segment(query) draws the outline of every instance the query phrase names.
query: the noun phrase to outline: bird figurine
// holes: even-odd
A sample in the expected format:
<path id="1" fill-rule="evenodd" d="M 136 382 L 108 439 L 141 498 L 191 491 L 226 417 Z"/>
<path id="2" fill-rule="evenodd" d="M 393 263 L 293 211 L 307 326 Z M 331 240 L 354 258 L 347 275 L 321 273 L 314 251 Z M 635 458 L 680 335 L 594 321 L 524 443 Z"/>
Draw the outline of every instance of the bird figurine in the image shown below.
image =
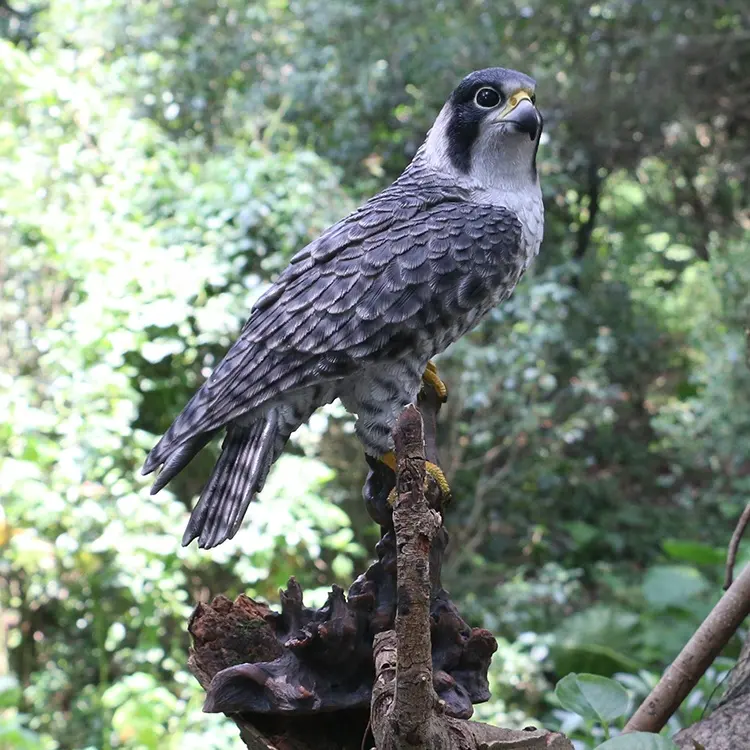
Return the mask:
<path id="1" fill-rule="evenodd" d="M 392 431 L 403 408 L 415 401 L 424 378 L 443 396 L 447 392 L 430 359 L 479 323 L 489 311 L 509 296 L 538 252 L 543 234 L 543 206 L 536 160 L 544 120 L 535 105 L 535 80 L 521 73 L 500 67 L 471 72 L 452 92 L 411 163 L 396 181 L 299 251 L 254 307 L 236 342 L 149 454 L 143 469 L 144 475 L 162 467 L 150 492 L 157 493 L 217 434 L 225 433 L 221 453 L 187 524 L 183 545 L 197 538 L 201 548 L 211 548 L 236 535 L 248 508 L 293 432 L 308 420 L 317 408 L 338 398 L 356 418 L 356 432 L 367 455 L 394 467 Z M 428 464 L 427 469 L 447 492 L 447 483 L 438 466 Z"/>

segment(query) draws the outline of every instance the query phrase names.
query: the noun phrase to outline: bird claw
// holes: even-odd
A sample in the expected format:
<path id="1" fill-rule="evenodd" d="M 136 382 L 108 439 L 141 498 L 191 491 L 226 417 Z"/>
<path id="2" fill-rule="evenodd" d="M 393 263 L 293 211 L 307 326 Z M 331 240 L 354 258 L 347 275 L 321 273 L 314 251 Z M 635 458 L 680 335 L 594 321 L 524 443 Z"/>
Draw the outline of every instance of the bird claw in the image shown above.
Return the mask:
<path id="1" fill-rule="evenodd" d="M 448 482 L 442 470 L 434 463 L 426 461 L 425 466 L 427 475 L 425 479 L 424 489 L 427 490 L 430 479 L 430 477 L 435 481 L 440 491 L 441 500 L 443 505 L 448 505 L 452 499 L 452 493 Z M 397 497 L 397 489 L 395 488 L 390 491 L 387 499 L 389 506 L 394 507 Z"/>
<path id="2" fill-rule="evenodd" d="M 425 464 L 426 471 L 433 479 L 439 487 L 443 505 L 446 505 L 450 503 L 452 499 L 452 493 L 448 481 L 440 467 L 433 463 L 428 461 Z"/>
<path id="3" fill-rule="evenodd" d="M 397 461 L 396 457 L 395 452 L 391 450 L 384 454 L 380 457 L 379 461 L 387 466 L 395 473 L 397 472 Z"/>
<path id="4" fill-rule="evenodd" d="M 448 396 L 448 389 L 446 385 L 439 376 L 436 365 L 431 361 L 429 361 L 422 377 L 422 389 L 424 390 L 426 386 L 433 388 L 442 403 L 446 403 Z"/>

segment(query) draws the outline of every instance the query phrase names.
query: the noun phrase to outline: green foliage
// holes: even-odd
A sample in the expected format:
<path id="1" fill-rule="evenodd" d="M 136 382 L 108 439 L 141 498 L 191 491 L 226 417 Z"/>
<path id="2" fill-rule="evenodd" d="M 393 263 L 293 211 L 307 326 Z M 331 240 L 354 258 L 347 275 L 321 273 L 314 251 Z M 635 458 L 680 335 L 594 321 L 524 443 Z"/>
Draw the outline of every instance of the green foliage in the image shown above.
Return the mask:
<path id="1" fill-rule="evenodd" d="M 444 579 L 473 623 L 491 628 L 501 644 L 490 675 L 494 701 L 478 708 L 478 717 L 507 724 L 561 726 L 587 748 L 603 731 L 555 703 L 551 686 L 573 671 L 580 694 L 614 676 L 640 702 L 719 595 L 725 543 L 750 490 L 750 378 L 744 329 L 750 316 L 750 183 L 746 156 L 750 110 L 738 91 L 748 66 L 747 15 L 740 1 L 694 7 L 668 0 L 646 4 L 410 2 L 347 1 L 126 3 L 121 0 L 18 2 L 0 10 L 0 616 L 0 746 L 23 748 L 229 748 L 237 745 L 231 724 L 200 713 L 201 691 L 187 671 L 185 622 L 195 602 L 242 591 L 273 601 L 288 576 L 295 573 L 316 603 L 333 581 L 344 585 L 365 566 L 377 533 L 361 506 L 363 463 L 347 417 L 334 407 L 298 434 L 236 539 L 207 554 L 178 547 L 184 522 L 217 453 L 209 447 L 161 494 L 151 499 L 138 472 L 146 452 L 236 336 L 251 304 L 297 249 L 403 169 L 453 84 L 469 69 L 503 63 L 535 74 L 547 125 L 540 164 L 547 209 L 543 253 L 514 296 L 439 361 L 451 393 L 442 418 L 441 452 L 457 500 L 447 517 L 453 540 Z M 736 641 L 704 678 L 669 726 L 672 731 L 697 719 L 730 667 Z M 614 749 L 640 740 L 631 734 L 603 744 Z"/>
<path id="2" fill-rule="evenodd" d="M 557 683 L 555 690 L 555 696 L 563 708 L 579 716 L 586 722 L 601 724 L 605 738 L 604 743 L 596 745 L 595 750 L 676 750 L 677 746 L 671 739 L 651 733 L 641 732 L 622 734 L 609 739 L 609 726 L 613 721 L 624 718 L 630 707 L 630 700 L 627 692 L 618 681 L 592 674 L 581 674 L 571 673 Z"/>
<path id="3" fill-rule="evenodd" d="M 558 683 L 555 689 L 555 694 L 562 707 L 579 715 L 588 720 L 596 721 L 606 725 L 626 714 L 629 707 L 629 700 L 628 695 L 624 688 L 614 680 L 591 674 L 582 674 L 570 673 Z"/>
<path id="4" fill-rule="evenodd" d="M 212 153 L 191 142 L 171 142 L 154 122 L 134 116 L 131 98 L 116 85 L 117 71 L 101 62 L 98 48 L 84 49 L 86 27 L 73 32 L 90 64 L 77 64 L 63 25 L 52 23 L 67 7 L 58 3 L 41 19 L 37 46 L 30 53 L 0 40 L 2 121 L 0 147 L 3 219 L 0 228 L 3 288 L 0 310 L 2 378 L 0 431 L 2 513 L 0 519 L 2 610 L 11 612 L 7 653 L 0 654 L 18 680 L 3 695 L 2 732 L 13 747 L 49 747 L 51 734 L 59 747 L 228 747 L 232 728 L 201 716 L 201 690 L 184 668 L 188 639 L 183 627 L 196 600 L 244 591 L 271 598 L 294 572 L 316 599 L 329 581 L 347 582 L 360 555 L 347 515 L 320 497 L 331 471 L 314 459 L 287 455 L 269 481 L 268 495 L 276 501 L 258 506 L 253 523 L 212 558 L 179 547 L 180 528 L 208 460 L 172 492 L 148 501 L 138 469 L 154 439 L 237 332 L 252 298 L 297 248 L 346 209 L 347 202 L 330 167 L 308 150 L 288 148 L 272 152 L 258 139 L 239 138 Z"/>
<path id="5" fill-rule="evenodd" d="M 674 606 L 690 607 L 691 598 L 698 594 L 704 592 L 708 587 L 708 583 L 702 575 L 694 568 L 686 566 L 654 566 L 648 572 L 643 585 L 643 594 L 648 604 L 655 609 L 665 609 Z"/>
<path id="6" fill-rule="evenodd" d="M 18 712 L 16 707 L 21 696 L 21 690 L 17 680 L 14 675 L 0 675 L 0 747 L 18 750 L 47 750 L 55 746 L 51 738 L 42 736 L 28 729 L 28 717 Z"/>

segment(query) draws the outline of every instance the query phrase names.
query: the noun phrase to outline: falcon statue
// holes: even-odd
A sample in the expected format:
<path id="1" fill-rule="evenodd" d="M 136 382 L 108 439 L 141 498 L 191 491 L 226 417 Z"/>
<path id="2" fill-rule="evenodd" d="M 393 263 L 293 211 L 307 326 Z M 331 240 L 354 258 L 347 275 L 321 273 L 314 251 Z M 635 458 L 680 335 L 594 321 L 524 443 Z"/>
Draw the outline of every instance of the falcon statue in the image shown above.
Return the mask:
<path id="1" fill-rule="evenodd" d="M 497 67 L 469 74 L 452 93 L 410 165 L 395 182 L 299 251 L 254 308 L 237 341 L 150 453 L 142 470 L 147 474 L 161 467 L 151 494 L 163 488 L 220 431 L 225 432 L 222 451 L 187 525 L 183 545 L 197 538 L 200 548 L 212 548 L 237 534 L 248 507 L 293 432 L 310 418 L 315 409 L 338 398 L 357 417 L 356 432 L 367 454 L 393 466 L 392 430 L 400 412 L 417 398 L 423 378 L 445 392 L 430 359 L 475 326 L 491 308 L 509 296 L 541 246 L 544 210 L 535 161 L 543 123 L 535 104 L 535 81 L 522 73 Z M 447 486 L 438 466 L 427 466 L 442 487 Z"/>

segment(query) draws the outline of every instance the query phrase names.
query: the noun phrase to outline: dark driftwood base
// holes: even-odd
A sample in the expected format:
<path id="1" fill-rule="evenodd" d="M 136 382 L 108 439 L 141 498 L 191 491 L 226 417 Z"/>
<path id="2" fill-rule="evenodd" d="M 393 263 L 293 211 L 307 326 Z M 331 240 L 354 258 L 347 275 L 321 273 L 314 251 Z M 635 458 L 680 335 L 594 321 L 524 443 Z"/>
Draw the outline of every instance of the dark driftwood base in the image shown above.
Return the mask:
<path id="1" fill-rule="evenodd" d="M 374 674 L 373 641 L 376 634 L 393 629 L 397 607 L 408 607 L 408 597 L 396 595 L 397 559 L 392 507 L 387 498 L 395 485 L 395 473 L 384 464 L 370 460 L 371 469 L 363 493 L 370 514 L 381 527 L 382 537 L 376 548 L 378 560 L 352 584 L 347 595 L 335 585 L 320 611 L 304 606 L 302 590 L 293 578 L 281 594 L 281 613 L 241 596 L 233 605 L 221 596 L 208 607 L 199 605 L 188 626 L 195 643 L 190 666 L 207 689 L 206 710 L 212 712 L 301 715 L 369 707 Z M 487 671 L 497 643 L 488 631 L 468 627 L 440 583 L 441 567 L 449 537 L 441 523 L 429 550 L 431 593 L 430 621 L 435 691 L 444 702 L 446 715 L 468 719 L 473 713 L 472 704 L 489 699 Z M 432 391 L 420 399 L 430 457 L 437 464 L 434 436 L 435 418 L 441 404 Z M 441 514 L 441 495 L 436 483 L 431 480 L 425 493 L 429 507 Z"/>
<path id="2" fill-rule="evenodd" d="M 341 589 L 335 588 L 320 611 L 304 607 L 301 590 L 293 578 L 282 596 L 282 612 L 278 614 L 242 595 L 233 603 L 224 597 L 218 597 L 208 606 L 199 604 L 188 627 L 195 643 L 189 667 L 207 689 L 205 710 L 210 712 L 303 715 L 369 707 L 374 676 L 373 635 L 393 628 L 393 619 L 375 631 L 372 621 L 374 599 L 368 595 L 352 594 L 347 601 Z M 444 592 L 440 591 L 432 602 L 431 627 L 435 691 L 445 703 L 445 714 L 459 718 L 469 718 L 473 712 L 472 704 L 489 699 L 487 671 L 497 643 L 488 631 L 468 628 Z"/>
<path id="3" fill-rule="evenodd" d="M 253 727 L 278 748 L 357 748 L 366 734 L 375 670 L 368 616 L 374 611 L 365 598 L 353 596 L 347 602 L 340 589 L 333 591 L 326 605 L 318 611 L 303 607 L 300 587 L 292 580 L 286 592 L 282 592 L 282 612 L 278 614 L 242 595 L 234 602 L 220 595 L 209 605 L 198 605 L 188 627 L 194 641 L 188 667 L 207 691 L 205 711 L 230 713 L 241 728 Z M 468 629 L 447 599 L 441 598 L 435 601 L 432 623 L 434 658 L 433 684 L 437 695 L 445 701 L 445 714 L 459 718 L 469 718 L 472 700 L 489 698 L 486 674 L 496 643 L 488 631 Z"/>
<path id="4" fill-rule="evenodd" d="M 281 595 L 281 613 L 241 595 L 234 603 L 220 595 L 209 605 L 198 605 L 188 625 L 194 642 L 188 666 L 206 690 L 205 711 L 228 713 L 240 727 L 243 741 L 252 750 L 271 747 L 280 750 L 349 750 L 373 745 L 372 735 L 382 749 L 402 746 L 392 715 L 413 726 L 406 746 L 418 748 L 474 748 L 492 739 L 504 748 L 571 747 L 564 739 L 542 732 L 513 732 L 466 721 L 473 713 L 472 705 L 490 698 L 487 673 L 497 643 L 488 631 L 467 626 L 439 581 L 448 535 L 443 526 L 440 488 L 431 478 L 425 487 L 425 450 L 434 463 L 434 425 L 439 403 L 432 393 L 420 401 L 427 435 L 419 412 L 412 406 L 403 413 L 396 436 L 399 470 L 398 498 L 395 513 L 388 500 L 396 475 L 383 464 L 373 461 L 364 494 L 369 513 L 381 525 L 382 537 L 377 547 L 378 560 L 352 584 L 346 596 L 340 587 L 333 588 L 324 606 L 317 610 L 304 606 L 302 589 L 293 578 Z M 412 666 L 419 672 L 419 684 L 410 708 L 407 704 Z M 375 643 L 383 654 L 399 655 L 395 673 L 388 658 L 376 659 Z M 394 515 L 401 518 L 394 529 Z M 373 734 L 368 735 L 371 716 Z M 373 684 L 379 685 L 373 699 Z"/>
<path id="5" fill-rule="evenodd" d="M 271 747 L 287 750 L 345 750 L 359 746 L 367 728 L 369 717 L 369 705 L 336 712 L 334 721 L 329 714 L 304 712 L 297 715 L 291 707 L 285 712 L 273 713 L 267 710 L 257 712 L 247 711 L 241 701 L 247 696 L 255 696 L 255 704 L 263 704 L 265 694 L 283 699 L 286 694 L 291 705 L 303 698 L 294 688 L 283 690 L 283 678 L 276 682 L 263 668 L 272 663 L 283 669 L 283 654 L 294 654 L 282 646 L 269 623 L 277 616 L 266 606 L 242 595 L 234 602 L 220 595 L 209 605 L 198 605 L 188 627 L 195 643 L 187 665 L 207 692 L 206 711 L 225 710 L 239 726 L 245 744 L 253 750 Z M 217 696 L 227 705 L 217 707 L 212 696 Z M 227 676 L 218 678 L 213 688 L 212 681 L 217 674 Z M 243 668 L 253 676 L 242 675 Z"/>

